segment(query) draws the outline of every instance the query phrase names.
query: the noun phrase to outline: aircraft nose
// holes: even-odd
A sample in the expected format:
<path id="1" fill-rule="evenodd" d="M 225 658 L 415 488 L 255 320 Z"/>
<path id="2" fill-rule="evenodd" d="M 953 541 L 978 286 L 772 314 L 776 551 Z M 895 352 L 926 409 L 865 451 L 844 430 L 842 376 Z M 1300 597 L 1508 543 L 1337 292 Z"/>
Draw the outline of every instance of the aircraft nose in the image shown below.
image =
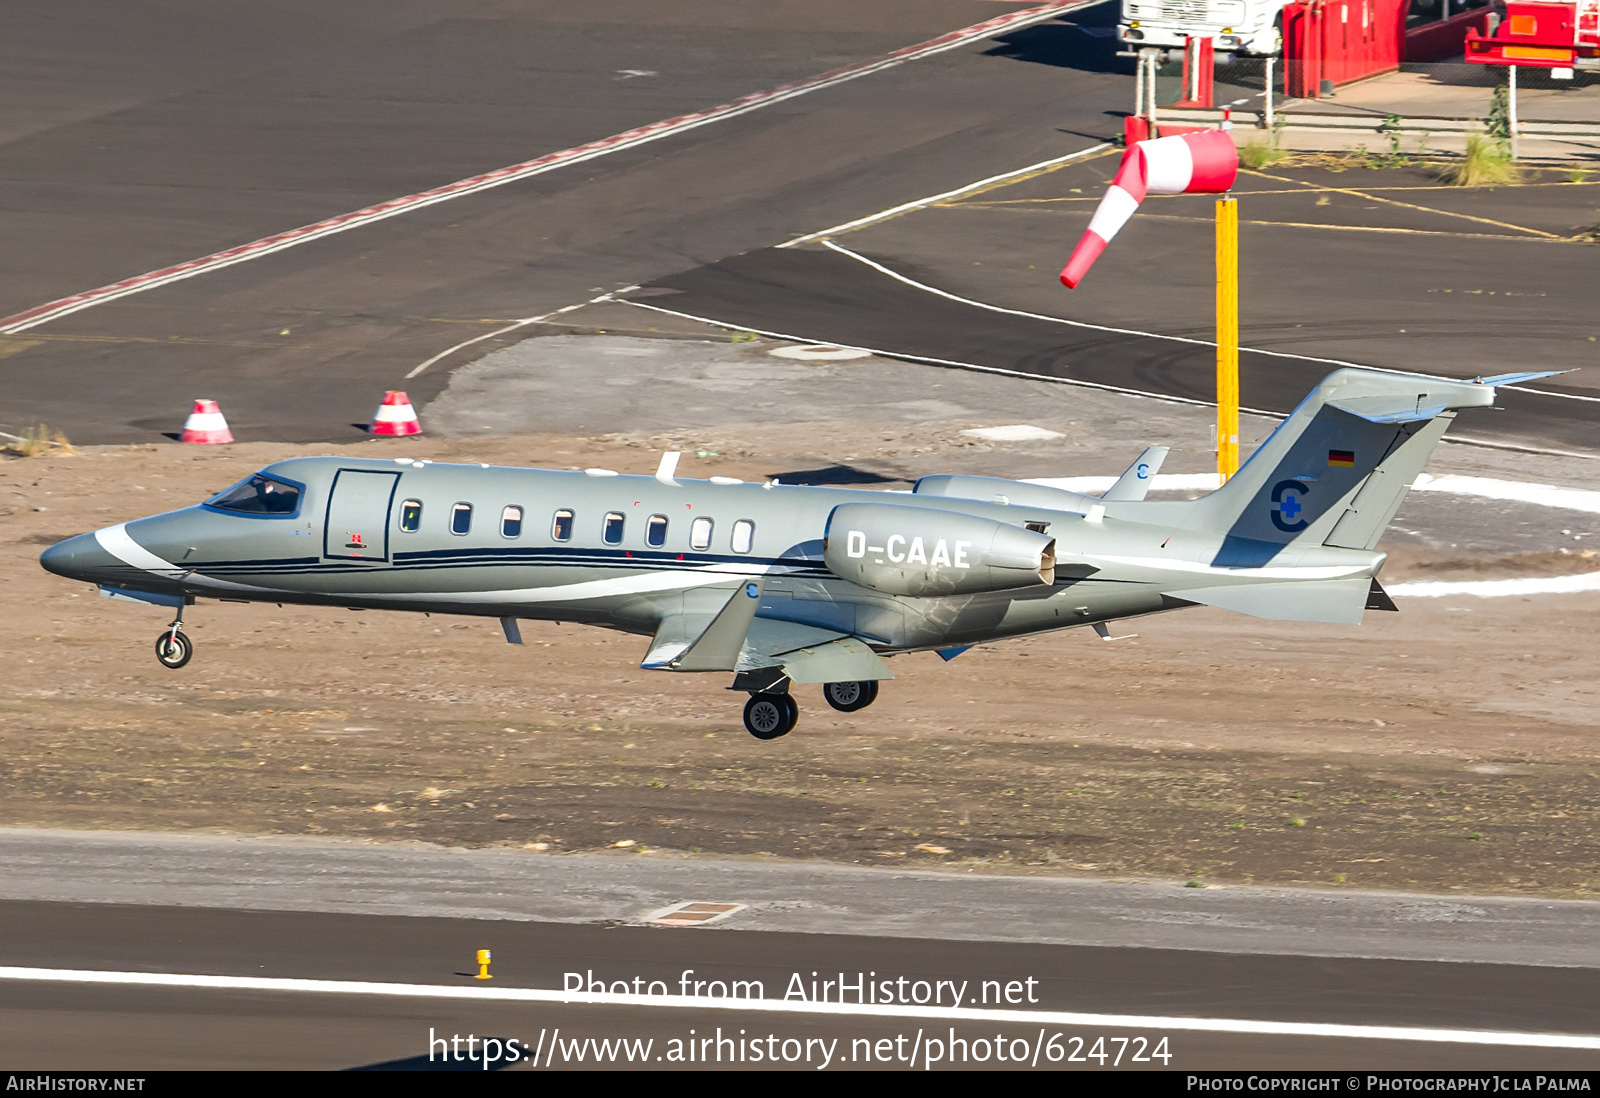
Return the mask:
<path id="1" fill-rule="evenodd" d="M 41 554 L 40 563 L 46 570 L 66 578 L 91 581 L 106 577 L 119 562 L 100 545 L 94 534 L 90 533 L 68 538 L 48 548 Z"/>

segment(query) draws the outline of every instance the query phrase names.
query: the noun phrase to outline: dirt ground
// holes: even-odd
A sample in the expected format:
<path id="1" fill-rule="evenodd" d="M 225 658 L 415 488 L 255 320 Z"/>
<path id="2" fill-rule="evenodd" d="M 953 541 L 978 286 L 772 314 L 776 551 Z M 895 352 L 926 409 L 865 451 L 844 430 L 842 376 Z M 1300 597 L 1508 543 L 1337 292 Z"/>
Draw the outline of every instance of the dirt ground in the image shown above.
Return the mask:
<path id="1" fill-rule="evenodd" d="M 1201 608 L 1123 624 L 1136 637 L 1103 644 L 1085 629 L 974 650 L 947 665 L 931 654 L 895 658 L 878 704 L 857 714 L 836 713 L 805 687 L 798 731 L 770 744 L 746 735 L 724 676 L 640 672 L 645 638 L 526 621 L 523 648 L 506 645 L 495 621 L 203 602 L 188 614 L 198 654 L 182 672 L 162 669 L 151 651 L 165 613 L 97 598 L 93 589 L 43 573 L 35 554 L 61 537 L 198 500 L 274 458 L 334 448 L 254 445 L 103 447 L 68 456 L 0 461 L 0 749 L 0 825 L 344 835 L 639 856 L 739 855 L 994 871 L 1577 896 L 1600 894 L 1600 753 L 1593 631 L 1600 595 L 1408 600 L 1400 614 L 1371 613 L 1359 628 L 1271 623 Z M 653 472 L 660 439 L 616 437 L 371 441 L 345 451 Z M 722 429 L 683 472 L 766 476 L 796 453 L 881 451 L 910 427 L 800 424 L 745 437 Z M 1593 566 L 1579 554 L 1484 558 L 1408 548 L 1384 578 L 1481 578 Z M 931 441 L 919 462 L 931 471 L 949 458 Z"/>

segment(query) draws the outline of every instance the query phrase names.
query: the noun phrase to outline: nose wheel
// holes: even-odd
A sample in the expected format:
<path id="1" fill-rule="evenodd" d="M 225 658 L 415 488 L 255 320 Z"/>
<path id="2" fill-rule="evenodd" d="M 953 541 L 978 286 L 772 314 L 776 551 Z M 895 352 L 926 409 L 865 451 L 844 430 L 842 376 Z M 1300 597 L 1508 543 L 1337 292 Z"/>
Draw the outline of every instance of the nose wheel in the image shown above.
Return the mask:
<path id="1" fill-rule="evenodd" d="M 743 717 L 745 728 L 755 737 L 762 740 L 772 740 L 788 734 L 797 724 L 799 713 L 798 705 L 789 694 L 753 693 L 744 708 Z"/>
<path id="2" fill-rule="evenodd" d="M 853 712 L 865 708 L 873 703 L 878 696 L 879 686 L 878 681 L 849 681 L 828 683 L 824 685 L 824 698 L 831 707 L 841 712 Z"/>
<path id="3" fill-rule="evenodd" d="M 178 618 L 156 639 L 155 650 L 158 661 L 164 666 L 170 669 L 178 669 L 184 667 L 193 656 L 193 645 L 189 638 L 182 632 L 183 625 L 180 611 Z"/>

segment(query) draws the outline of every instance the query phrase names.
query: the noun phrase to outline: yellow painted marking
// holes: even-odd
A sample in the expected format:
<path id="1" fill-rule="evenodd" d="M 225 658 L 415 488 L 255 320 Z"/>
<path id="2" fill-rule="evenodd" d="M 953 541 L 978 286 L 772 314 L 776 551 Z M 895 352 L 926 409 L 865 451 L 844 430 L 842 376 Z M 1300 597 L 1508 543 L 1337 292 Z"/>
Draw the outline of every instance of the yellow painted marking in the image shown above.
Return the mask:
<path id="1" fill-rule="evenodd" d="M 1473 215 L 1437 209 L 1348 188 L 1326 187 L 1315 187 L 1316 190 L 1327 193 L 1339 193 L 1386 203 L 1405 208 L 1492 225 L 1551 239 L 1562 239 L 1558 234 Z M 1241 174 L 1246 174 L 1283 183 L 1296 184 L 1300 181 L 1241 168 Z M 1308 190 L 1316 185 L 1305 183 Z"/>
<path id="2" fill-rule="evenodd" d="M 1500 234 L 1457 232 L 1445 230 L 1427 230 L 1396 227 L 1383 227 L 1273 221 L 1263 221 L 1249 220 L 1240 223 L 1257 226 L 1288 227 L 1342 231 L 1441 236 L 1469 239 L 1482 239 L 1504 241 L 1521 240 L 1531 242 L 1572 244 L 1578 241 L 1549 234 L 1541 234 L 1537 237 L 1522 237 Z M 1142 218 L 1179 221 L 1210 222 L 1212 218 L 1140 213 Z"/>
<path id="3" fill-rule="evenodd" d="M 981 208 L 1090 202 L 1100 202 L 1102 195 L 1090 195 L 1019 199 L 994 199 L 983 202 L 967 202 L 958 198 L 933 205 L 951 207 L 969 205 Z M 1307 184 L 1301 187 L 1252 190 L 1237 190 L 1233 193 L 1240 197 L 1293 194 L 1339 193 L 1339 189 Z M 1463 188 L 1451 185 L 1441 184 L 1368 188 L 1373 192 L 1441 191 L 1461 192 Z M 1589 181 L 1564 181 L 1510 184 L 1504 185 L 1504 189 L 1543 187 L 1575 187 L 1600 185 L 1600 179 Z M 1150 195 L 1145 201 L 1198 197 L 1190 195 Z"/>
<path id="4" fill-rule="evenodd" d="M 1589 243 L 1578 238 L 1562 237 L 1551 234 L 1541 234 L 1537 236 L 1520 236 L 1502 233 L 1498 234 L 1372 226 L 1241 219 L 1240 224 L 1270 227 L 1288 227 L 1340 231 L 1442 236 L 1455 238 L 1566 244 Z M 1162 220 L 1211 223 L 1212 218 L 1170 214 L 1160 214 L 1141 210 L 1139 217 L 1145 220 L 1157 219 Z M 998 204 L 980 204 L 977 208 L 1018 209 Z M 950 206 L 942 208 L 955 209 L 960 207 Z M 1068 214 L 1074 211 L 1061 211 Z"/>
<path id="5" fill-rule="evenodd" d="M 5 357 L 23 351 L 40 344 L 43 340 L 36 338 L 22 338 L 11 336 L 0 336 L 0 357 Z"/>

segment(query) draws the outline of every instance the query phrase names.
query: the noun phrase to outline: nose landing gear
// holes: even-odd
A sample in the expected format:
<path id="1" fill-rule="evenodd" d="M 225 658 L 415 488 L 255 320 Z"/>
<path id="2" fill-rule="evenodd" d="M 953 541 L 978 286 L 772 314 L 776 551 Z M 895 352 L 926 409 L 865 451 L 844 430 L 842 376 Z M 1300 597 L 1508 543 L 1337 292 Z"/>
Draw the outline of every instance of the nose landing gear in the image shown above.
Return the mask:
<path id="1" fill-rule="evenodd" d="M 193 644 L 183 632 L 182 611 L 180 607 L 176 618 L 166 631 L 158 636 L 155 646 L 157 659 L 164 666 L 170 669 L 178 669 L 184 667 L 193 656 Z"/>

